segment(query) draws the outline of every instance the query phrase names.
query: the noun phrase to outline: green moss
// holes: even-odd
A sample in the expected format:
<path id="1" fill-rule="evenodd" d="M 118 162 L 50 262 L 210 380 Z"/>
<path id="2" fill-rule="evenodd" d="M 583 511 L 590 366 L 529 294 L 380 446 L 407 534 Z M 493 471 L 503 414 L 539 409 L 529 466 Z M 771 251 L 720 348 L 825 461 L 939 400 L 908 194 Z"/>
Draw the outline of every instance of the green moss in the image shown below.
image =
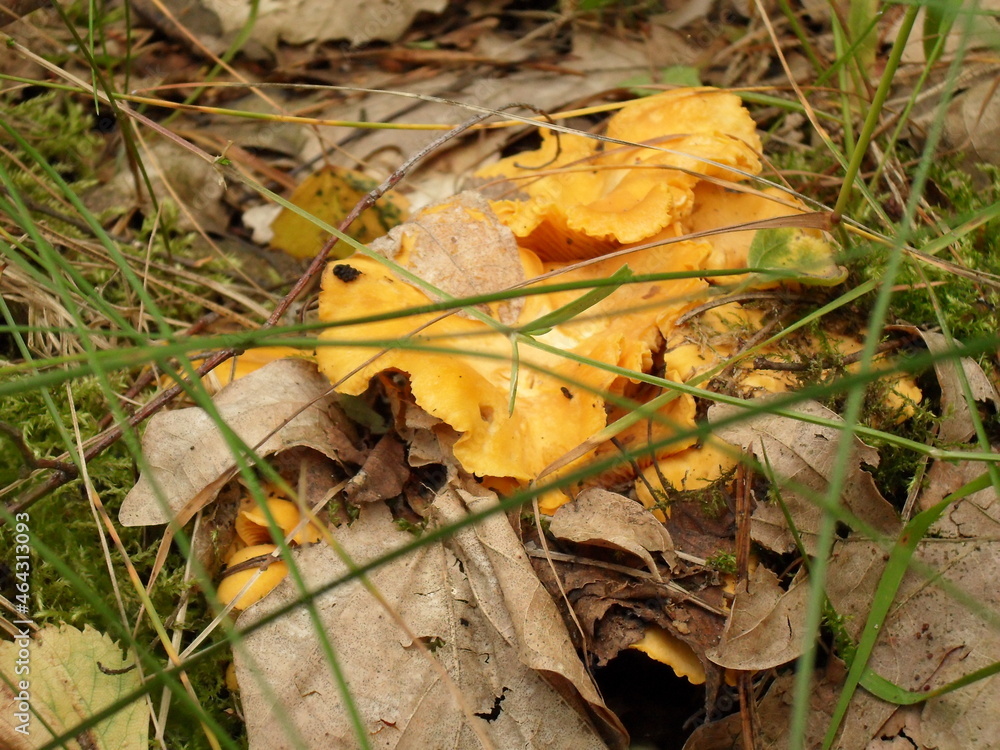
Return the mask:
<path id="1" fill-rule="evenodd" d="M 54 551 L 96 597 L 117 612 L 116 596 L 100 536 L 80 479 L 75 479 L 38 500 L 28 510 L 31 535 Z M 50 414 L 40 389 L 0 400 L 0 421 L 16 429 L 35 459 L 57 459 L 66 449 L 59 425 L 72 432 L 70 398 L 62 388 L 50 391 L 57 412 Z M 77 585 L 70 582 L 36 555 L 33 560 L 31 581 L 32 617 L 38 625 L 65 622 L 79 627 L 88 624 L 106 631 L 112 630 L 98 609 L 88 601 Z M 191 595 L 184 628 L 192 634 L 201 631 L 213 617 L 203 597 L 184 580 L 186 560 L 174 547 L 150 595 L 156 611 L 163 620 L 173 615 L 184 594 Z M 235 711 L 235 699 L 224 687 L 225 666 L 229 658 L 227 649 L 192 668 L 188 673 L 202 705 L 232 737 L 238 739 L 244 731 Z M 116 519 L 122 500 L 136 479 L 132 457 L 120 441 L 89 462 L 87 469 L 95 490 L 111 517 Z M 107 410 L 107 398 L 96 377 L 84 377 L 73 380 L 70 390 L 83 440 L 99 433 L 99 420 Z M 158 550 L 159 532 L 151 533 L 146 529 L 116 526 L 126 554 L 143 581 L 148 579 Z M 194 712 L 174 700 L 166 743 L 170 748 L 209 748 Z M 0 478 L 6 488 L 13 481 L 27 481 L 11 494 L 15 497 L 45 477 L 45 471 L 36 479 L 25 479 L 30 468 L 10 437 L 0 435 Z M 140 608 L 140 600 L 128 577 L 124 560 L 109 539 L 110 563 L 131 629 Z M 166 664 L 166 658 L 146 617 L 139 622 L 136 639 Z M 129 375 L 112 374 L 110 385 L 117 393 L 125 388 Z M 10 546 L 12 529 L 0 528 L 0 550 Z M 225 637 L 217 630 L 208 643 Z"/>
<path id="2" fill-rule="evenodd" d="M 896 281 L 899 290 L 893 296 L 891 311 L 893 322 L 903 322 L 924 328 L 937 328 L 940 322 L 925 281 L 931 284 L 949 328 L 957 340 L 968 340 L 995 335 L 1000 326 L 1000 291 L 993 285 L 983 284 L 927 262 L 907 258 Z M 982 168 L 992 177 L 986 189 L 978 190 L 968 174 L 941 160 L 931 170 L 929 183 L 945 227 L 958 227 L 1000 202 L 1000 170 L 990 167 Z M 959 239 L 938 255 L 943 260 L 973 272 L 1000 275 L 1000 219 L 992 219 Z M 857 248 L 849 262 L 854 283 L 882 279 L 891 250 L 878 245 L 867 245 Z M 909 243 L 918 248 L 942 236 L 941 228 L 922 226 L 916 229 Z"/>
<path id="3" fill-rule="evenodd" d="M 849 633 L 846 626 L 848 618 L 838 613 L 827 600 L 824 604 L 823 621 L 823 627 L 831 636 L 835 652 L 839 656 L 846 662 L 850 663 L 856 650 L 856 645 Z"/>
<path id="4" fill-rule="evenodd" d="M 736 574 L 737 570 L 736 557 L 732 552 L 720 551 L 706 559 L 707 566 L 722 573 Z"/>
<path id="5" fill-rule="evenodd" d="M 94 173 L 103 149 L 103 139 L 94 129 L 93 107 L 60 92 L 52 91 L 20 101 L 13 101 L 9 98 L 0 98 L 0 116 L 27 141 L 58 174 L 78 192 L 96 184 Z M 60 205 L 45 188 L 49 180 L 38 163 L 32 161 L 23 154 L 19 154 L 20 165 L 16 163 L 8 156 L 0 154 L 6 168 L 11 171 L 15 185 L 36 203 L 53 207 Z M 0 142 L 16 153 L 19 149 L 9 135 L 0 130 Z"/>

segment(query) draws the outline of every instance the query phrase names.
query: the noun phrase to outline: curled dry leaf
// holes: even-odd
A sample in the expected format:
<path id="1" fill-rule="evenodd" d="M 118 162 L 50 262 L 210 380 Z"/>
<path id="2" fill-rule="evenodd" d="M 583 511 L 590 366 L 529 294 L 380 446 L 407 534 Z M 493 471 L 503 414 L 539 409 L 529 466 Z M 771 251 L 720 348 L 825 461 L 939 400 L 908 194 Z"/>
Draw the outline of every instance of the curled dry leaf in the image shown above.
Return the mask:
<path id="1" fill-rule="evenodd" d="M 386 434 L 379 441 L 366 458 L 359 472 L 350 480 L 345 488 L 345 495 L 351 503 L 358 504 L 393 498 L 400 494 L 411 474 L 406 460 L 406 447 L 394 434 Z"/>
<path id="2" fill-rule="evenodd" d="M 719 427 L 713 432 L 722 440 L 749 450 L 762 465 L 770 469 L 778 483 L 782 499 L 808 553 L 815 552 L 815 535 L 823 512 L 815 500 L 822 498 L 835 472 L 846 471 L 841 497 L 842 507 L 877 532 L 893 536 L 900 526 L 897 513 L 879 492 L 871 475 L 861 468 L 862 464 L 877 466 L 879 462 L 878 452 L 855 436 L 849 461 L 843 466 L 837 466 L 836 460 L 841 432 L 834 427 L 817 425 L 794 418 L 769 414 L 760 414 L 754 417 Z M 779 553 L 795 551 L 795 541 L 782 509 L 777 502 L 764 502 L 760 498 L 751 520 L 753 540 Z M 834 422 L 843 421 L 836 413 L 813 401 L 804 401 L 788 410 Z M 746 411 L 740 407 L 717 404 L 709 410 L 709 420 L 714 423 Z"/>
<path id="3" fill-rule="evenodd" d="M 656 562 L 650 552 L 658 552 L 671 564 L 676 561 L 669 533 L 651 512 L 638 503 L 617 493 L 598 488 L 589 488 L 578 495 L 573 503 L 566 504 L 557 509 L 551 522 L 550 531 L 555 537 L 574 542 L 616 548 L 629 552 L 642 559 L 657 581 L 662 579 Z"/>
<path id="4" fill-rule="evenodd" d="M 783 750 L 790 746 L 790 734 L 795 676 L 792 672 L 777 676 L 755 709 L 760 731 L 752 740 L 742 738 L 742 715 L 738 712 L 717 721 L 698 727 L 683 746 L 683 750 L 734 750 L 738 748 L 753 747 L 759 750 Z M 817 676 L 809 696 L 809 713 L 802 747 L 819 748 L 844 681 L 846 669 L 842 661 L 835 657 L 829 657 L 825 671 Z M 844 746 L 836 744 L 837 750 L 848 750 Z M 912 750 L 913 746 L 909 745 L 905 750 Z"/>
<path id="5" fill-rule="evenodd" d="M 152 417 L 143 436 L 143 453 L 148 467 L 124 500 L 119 519 L 124 526 L 163 524 L 175 518 L 182 524 L 213 499 L 225 483 L 237 473 L 232 451 L 212 419 L 203 409 L 196 407 L 158 413 Z M 234 382 L 221 391 L 215 399 L 216 407 L 228 426 L 260 456 L 269 455 L 297 446 L 308 446 L 335 459 L 327 434 L 334 429 L 329 413 L 332 406 L 330 386 L 310 362 L 288 359 L 276 361 Z M 153 475 L 163 497 L 162 505 L 149 474 Z"/>
<path id="6" fill-rule="evenodd" d="M 732 611 L 718 646 L 707 650 L 706 655 L 715 663 L 728 668 L 746 671 L 762 671 L 790 662 L 801 654 L 802 636 L 809 585 L 805 576 L 797 576 L 786 591 L 782 588 L 776 575 L 763 565 L 758 565 L 749 579 L 738 586 Z"/>
<path id="7" fill-rule="evenodd" d="M 500 513 L 455 533 L 447 542 L 434 542 L 377 568 L 367 576 L 386 604 L 381 604 L 357 579 L 345 583 L 316 598 L 318 616 L 339 660 L 373 748 L 478 748 L 473 723 L 499 748 L 586 748 L 625 747 L 625 736 L 613 714 L 607 710 L 577 656 L 555 606 L 535 576 L 519 542 L 505 517 Z M 353 728 L 307 612 L 298 608 L 249 635 L 235 657 L 251 748 L 274 750 L 297 746 L 285 727 L 292 724 L 305 747 L 350 747 L 356 744 Z M 397 528 L 383 502 L 363 505 L 358 521 L 334 531 L 334 537 L 356 564 L 374 560 L 413 540 Z M 325 544 L 292 553 L 309 590 L 339 579 L 349 572 L 344 562 Z M 430 511 L 435 525 L 445 525 L 496 502 L 496 498 L 453 487 L 439 493 Z M 294 580 L 286 579 L 273 593 L 241 615 L 238 626 L 247 626 L 301 596 Z M 450 675 L 446 681 L 428 658 L 435 659 Z M 463 698 L 465 709 L 456 702 L 449 680 Z M 413 637 L 427 645 L 430 655 L 414 646 Z M 397 624 L 396 616 L 408 625 L 408 633 Z"/>
<path id="8" fill-rule="evenodd" d="M 934 365 L 935 373 L 941 388 L 941 421 L 938 434 L 940 440 L 946 443 L 965 443 L 974 435 L 975 430 L 971 417 L 970 406 L 965 398 L 960 371 L 953 357 L 936 360 Z M 970 357 L 961 357 L 961 366 L 973 397 L 978 402 L 991 402 L 995 408 L 1000 408 L 1000 396 L 980 366 Z M 907 326 L 903 330 L 920 335 L 930 352 L 935 355 L 946 355 L 952 348 L 944 335 Z"/>

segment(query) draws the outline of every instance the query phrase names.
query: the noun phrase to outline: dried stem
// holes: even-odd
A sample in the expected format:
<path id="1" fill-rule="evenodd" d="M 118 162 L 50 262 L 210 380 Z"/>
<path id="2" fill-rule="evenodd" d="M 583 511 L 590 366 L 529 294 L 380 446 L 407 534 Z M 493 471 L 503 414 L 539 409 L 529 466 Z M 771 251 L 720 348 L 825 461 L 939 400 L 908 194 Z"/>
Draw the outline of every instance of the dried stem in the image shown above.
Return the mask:
<path id="1" fill-rule="evenodd" d="M 814 362 L 785 362 L 773 361 L 762 357 L 754 358 L 754 369 L 780 371 L 793 371 L 797 372 L 810 370 L 818 366 L 823 369 L 828 369 L 846 366 L 861 361 L 864 352 L 859 351 L 853 354 L 834 359 L 830 358 L 824 358 Z M 875 348 L 875 355 L 895 350 L 904 346 L 906 342 L 899 340 L 882 342 Z"/>

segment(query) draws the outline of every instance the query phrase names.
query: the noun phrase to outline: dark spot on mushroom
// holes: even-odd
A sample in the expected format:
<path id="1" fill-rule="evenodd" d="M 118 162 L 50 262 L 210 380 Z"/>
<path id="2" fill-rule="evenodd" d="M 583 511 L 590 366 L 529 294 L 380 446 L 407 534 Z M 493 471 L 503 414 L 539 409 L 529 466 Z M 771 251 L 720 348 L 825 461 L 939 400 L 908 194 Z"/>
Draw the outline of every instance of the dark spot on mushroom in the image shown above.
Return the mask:
<path id="1" fill-rule="evenodd" d="M 334 266 L 333 271 L 334 276 L 339 280 L 345 283 L 351 282 L 355 280 L 360 276 L 362 272 L 352 266 L 345 264 L 338 264 Z"/>
<path id="2" fill-rule="evenodd" d="M 573 399 L 573 394 L 567 387 L 563 386 L 560 389 L 563 395 L 568 399 Z"/>

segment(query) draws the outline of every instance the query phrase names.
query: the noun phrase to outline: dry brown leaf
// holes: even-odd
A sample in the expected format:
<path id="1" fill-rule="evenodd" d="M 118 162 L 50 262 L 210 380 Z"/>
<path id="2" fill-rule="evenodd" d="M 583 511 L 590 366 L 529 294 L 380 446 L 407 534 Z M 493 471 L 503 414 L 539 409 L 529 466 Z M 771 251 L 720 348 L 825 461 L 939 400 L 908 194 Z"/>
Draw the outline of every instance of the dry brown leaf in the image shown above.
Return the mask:
<path id="1" fill-rule="evenodd" d="M 148 467 L 123 502 L 118 520 L 125 526 L 164 524 L 176 516 L 182 524 L 214 498 L 219 491 L 237 472 L 232 452 L 210 416 L 200 408 L 194 407 L 168 412 L 160 412 L 151 418 L 143 437 L 143 451 Z M 214 399 L 216 407 L 230 428 L 262 457 L 298 446 L 307 446 L 336 459 L 327 434 L 335 430 L 329 412 L 333 405 L 329 383 L 310 362 L 290 359 L 276 361 L 226 387 Z M 149 473 L 153 474 L 163 496 L 164 507 L 158 499 Z"/>
<path id="2" fill-rule="evenodd" d="M 350 480 L 345 488 L 345 495 L 351 503 L 358 504 L 396 497 L 401 493 L 410 475 L 406 460 L 406 448 L 395 435 L 390 433 L 383 436 L 368 455 L 360 471 Z"/>
<path id="3" fill-rule="evenodd" d="M 932 528 L 915 553 L 915 561 L 941 574 L 933 582 L 911 569 L 902 582 L 894 606 L 880 630 L 881 634 L 868 665 L 882 676 L 907 690 L 930 690 L 1000 660 L 1000 634 L 982 617 L 995 618 L 1000 610 L 1000 595 L 996 587 L 996 571 L 1000 565 L 1000 525 L 996 516 L 1000 503 L 992 487 L 956 502 Z M 1000 733 L 995 707 L 1000 701 L 1000 679 L 992 677 L 923 704 L 916 720 L 924 747 L 961 749 L 991 746 Z M 865 622 L 872 595 L 885 566 L 885 550 L 871 542 L 847 540 L 836 545 L 828 580 L 828 595 L 853 637 L 857 637 Z M 859 690 L 847 714 L 838 746 L 848 750 L 865 747 L 872 734 L 898 709 Z M 929 472 L 930 484 L 919 504 L 925 507 L 983 471 L 982 463 L 966 462 L 945 472 L 935 466 Z M 942 586 L 954 587 L 971 598 L 965 602 L 956 601 Z"/>
<path id="4" fill-rule="evenodd" d="M 794 674 L 786 673 L 778 677 L 770 686 L 766 694 L 756 708 L 761 733 L 752 746 L 757 750 L 783 750 L 789 746 Z M 845 677 L 846 671 L 842 661 L 832 656 L 825 672 L 818 676 L 810 695 L 810 712 L 803 747 L 817 749 L 820 745 Z M 741 737 L 740 714 L 735 713 L 719 721 L 700 727 L 689 737 L 682 750 L 731 750 L 747 747 L 746 741 Z M 838 743 L 837 750 L 845 750 Z"/>
<path id="5" fill-rule="evenodd" d="M 225 236 L 230 222 L 229 211 L 224 202 L 226 183 L 215 166 L 170 140 L 159 140 L 143 150 L 143 170 L 148 175 L 154 192 L 162 199 L 167 198 L 184 208 L 178 211 L 175 225 L 178 231 L 188 232 L 196 230 Z M 83 197 L 87 207 L 96 214 L 134 204 L 138 195 L 145 195 L 146 188 L 137 189 L 134 175 L 130 169 L 117 169 L 110 180 L 97 186 Z M 119 157 L 124 163 L 126 156 L 122 152 Z"/>
<path id="6" fill-rule="evenodd" d="M 1000 98 L 997 89 L 994 66 L 993 74 L 957 95 L 954 102 L 949 106 L 945 120 L 945 137 L 946 143 L 967 155 L 968 162 L 976 164 L 1000 165 Z"/>
<path id="7" fill-rule="evenodd" d="M 965 443 L 976 433 L 971 418 L 970 406 L 965 398 L 960 375 L 954 359 L 941 359 L 935 362 L 934 369 L 941 388 L 941 400 L 942 418 L 939 429 L 939 438 L 946 443 Z M 963 370 L 974 399 L 978 402 L 991 402 L 995 407 L 1000 408 L 1000 399 L 995 388 L 981 368 L 974 360 L 964 356 L 961 360 Z M 921 336 L 932 354 L 942 355 L 951 350 L 947 338 L 941 334 L 915 329 L 912 330 Z"/>
<path id="8" fill-rule="evenodd" d="M 776 575 L 763 565 L 758 565 L 749 579 L 738 586 L 732 612 L 727 622 L 721 641 L 717 647 L 706 652 L 709 659 L 723 667 L 746 671 L 761 671 L 790 662 L 801 654 L 802 636 L 808 592 L 808 581 L 804 575 L 797 576 L 786 591 L 782 588 Z"/>
<path id="9" fill-rule="evenodd" d="M 472 528 L 461 529 L 445 543 L 431 543 L 370 573 L 370 581 L 452 677 L 481 728 L 498 748 L 584 748 L 625 747 L 625 734 L 602 702 L 576 654 L 553 603 L 539 583 L 506 517 L 494 515 Z M 319 617 L 343 669 L 373 748 L 479 748 L 468 719 L 429 660 L 359 582 L 353 581 L 325 593 L 315 601 Z M 235 656 L 251 748 L 274 750 L 295 746 L 282 722 L 293 725 L 306 748 L 354 747 L 353 730 L 307 611 L 299 608 L 250 635 Z M 413 540 L 396 527 L 384 503 L 365 504 L 357 521 L 334 532 L 336 539 L 358 564 L 378 557 Z M 314 589 L 347 573 L 347 567 L 328 546 L 319 545 L 293 553 L 308 588 Z M 432 509 L 435 524 L 445 524 L 497 501 L 494 495 L 477 497 L 455 488 L 438 495 Z M 244 627 L 300 596 L 291 577 L 241 616 L 238 624 Z M 605 738 L 591 723 L 598 722 Z"/>
<path id="10" fill-rule="evenodd" d="M 845 468 L 835 464 L 841 432 L 835 428 L 811 424 L 797 419 L 769 414 L 761 415 L 717 428 L 715 434 L 727 442 L 749 449 L 762 465 L 769 466 L 779 480 L 781 495 L 808 554 L 815 551 L 815 537 L 822 515 L 818 505 L 806 497 L 805 492 L 821 499 L 836 471 L 847 470 L 840 499 L 844 508 L 878 532 L 894 535 L 900 526 L 897 513 L 878 491 L 870 474 L 861 468 L 861 463 L 877 467 L 879 460 L 878 452 L 854 436 L 852 454 Z M 795 551 L 795 543 L 780 504 L 759 501 L 752 517 L 752 539 L 779 554 Z M 791 407 L 792 411 L 833 421 L 842 421 L 837 414 L 813 401 L 806 401 Z M 742 408 L 719 404 L 709 410 L 709 421 L 716 422 L 728 416 L 746 412 Z"/>
<path id="11" fill-rule="evenodd" d="M 397 261 L 429 284 L 454 297 L 466 297 L 500 291 L 524 281 L 525 277 L 516 239 L 511 231 L 499 221 L 486 200 L 478 193 L 466 191 L 442 203 L 424 209 L 411 220 L 391 230 L 386 236 L 371 243 L 371 249 Z M 524 303 L 522 298 L 499 302 L 497 318 L 503 323 L 512 324 L 516 322 Z"/>
<path id="12" fill-rule="evenodd" d="M 440 12 L 448 4 L 443 0 L 339 0 L 334 8 L 327 0 L 271 0 L 259 9 L 250 40 L 272 50 L 282 41 L 296 45 L 337 40 L 348 40 L 353 46 L 373 41 L 394 41 L 404 33 L 415 16 L 422 12 Z M 247 21 L 251 6 L 233 3 L 228 0 L 200 0 L 198 5 L 218 18 L 223 38 L 230 38 L 238 34 Z"/>
<path id="13" fill-rule="evenodd" d="M 618 571 L 577 562 L 549 561 L 541 555 L 532 557 L 536 573 L 562 609 L 567 607 L 562 592 L 571 600 L 576 617 L 583 631 L 586 653 L 601 667 L 621 652 L 643 639 L 647 625 L 659 626 L 689 646 L 699 658 L 707 674 L 721 676 L 722 671 L 704 656 L 706 650 L 717 645 L 724 626 L 722 587 L 714 584 L 711 576 L 696 574 L 683 579 L 683 588 L 673 587 L 648 579 L 642 580 Z M 716 609 L 717 614 L 695 603 L 695 598 Z M 560 576 L 561 588 L 555 581 L 554 575 Z"/>
<path id="14" fill-rule="evenodd" d="M 659 552 L 671 567 L 676 561 L 670 535 L 652 513 L 640 504 L 619 494 L 598 488 L 589 488 L 578 495 L 574 502 L 561 506 L 555 513 L 550 526 L 550 531 L 555 537 L 574 542 L 616 548 L 632 553 L 642 559 L 657 580 L 662 580 L 659 570 L 651 552 Z"/>

